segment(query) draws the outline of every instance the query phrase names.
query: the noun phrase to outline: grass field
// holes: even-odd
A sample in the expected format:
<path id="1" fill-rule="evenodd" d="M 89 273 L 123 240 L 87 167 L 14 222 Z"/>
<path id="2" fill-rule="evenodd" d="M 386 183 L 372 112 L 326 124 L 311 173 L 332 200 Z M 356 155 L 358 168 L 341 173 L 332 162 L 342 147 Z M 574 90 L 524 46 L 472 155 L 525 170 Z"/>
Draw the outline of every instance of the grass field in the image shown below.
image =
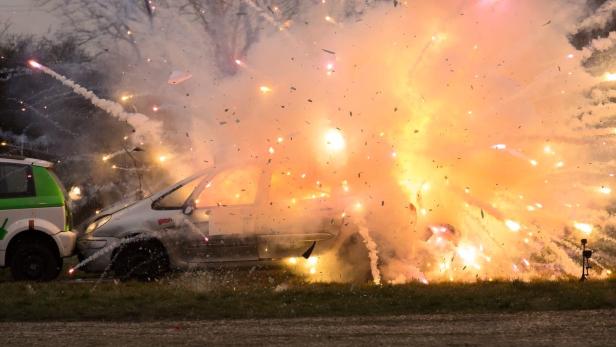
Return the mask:
<path id="1" fill-rule="evenodd" d="M 64 279 L 48 283 L 23 283 L 9 282 L 4 275 L 0 284 L 0 321 L 103 320 L 181 320 L 235 318 L 276 318 L 322 316 L 392 315 L 416 313 L 457 312 L 506 312 L 616 308 L 616 280 L 578 282 L 574 281 L 548 282 L 508 282 L 444 283 L 425 285 L 418 283 L 400 285 L 314 284 L 280 270 L 244 270 L 178 274 L 157 282 L 148 283 L 105 280 L 98 282 L 94 277 L 68 281 Z"/>

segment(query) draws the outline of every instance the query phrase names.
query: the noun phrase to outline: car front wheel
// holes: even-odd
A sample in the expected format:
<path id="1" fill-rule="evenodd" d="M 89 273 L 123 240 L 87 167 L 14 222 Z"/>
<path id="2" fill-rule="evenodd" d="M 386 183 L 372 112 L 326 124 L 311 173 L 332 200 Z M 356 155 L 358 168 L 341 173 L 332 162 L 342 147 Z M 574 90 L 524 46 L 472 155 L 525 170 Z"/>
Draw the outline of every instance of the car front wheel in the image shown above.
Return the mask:
<path id="1" fill-rule="evenodd" d="M 60 273 L 62 266 L 62 261 L 49 246 L 41 242 L 34 240 L 24 240 L 17 245 L 10 262 L 10 266 L 12 275 L 15 280 L 48 281 L 55 279 Z"/>
<path id="2" fill-rule="evenodd" d="M 168 273 L 170 269 L 168 257 L 164 248 L 158 241 L 151 240 L 128 243 L 122 246 L 118 251 L 113 262 L 113 269 L 116 277 L 123 280 L 132 279 L 144 280 L 145 281 L 157 279 Z"/>

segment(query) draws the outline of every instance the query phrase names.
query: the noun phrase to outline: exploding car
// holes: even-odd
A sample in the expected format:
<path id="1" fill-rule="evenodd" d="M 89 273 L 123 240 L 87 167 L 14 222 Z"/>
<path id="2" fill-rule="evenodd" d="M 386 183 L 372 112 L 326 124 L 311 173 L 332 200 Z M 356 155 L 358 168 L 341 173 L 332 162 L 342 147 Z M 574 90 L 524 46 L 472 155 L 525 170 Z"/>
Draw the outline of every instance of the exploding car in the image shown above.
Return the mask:
<path id="1" fill-rule="evenodd" d="M 308 256 L 313 253 L 317 254 L 331 248 L 344 225 L 341 211 L 331 204 L 330 193 L 302 183 L 302 177 L 257 166 L 229 166 L 213 168 L 196 174 L 136 202 L 101 211 L 89 224 L 78 240 L 78 252 L 81 262 L 78 268 L 90 272 L 102 272 L 110 270 L 119 278 L 149 279 L 158 277 L 173 269 L 183 270 L 207 267 L 214 264 L 276 261 L 287 257 Z"/>

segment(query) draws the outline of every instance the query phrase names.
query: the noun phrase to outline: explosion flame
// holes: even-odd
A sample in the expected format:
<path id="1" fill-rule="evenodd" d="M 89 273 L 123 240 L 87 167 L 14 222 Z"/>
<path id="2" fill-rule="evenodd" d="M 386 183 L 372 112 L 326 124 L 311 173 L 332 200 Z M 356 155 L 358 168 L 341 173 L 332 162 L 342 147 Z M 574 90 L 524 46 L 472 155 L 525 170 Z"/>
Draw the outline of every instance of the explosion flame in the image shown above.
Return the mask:
<path id="1" fill-rule="evenodd" d="M 580 4 L 564 6 L 558 1 L 507 0 L 458 2 L 454 0 L 375 6 L 357 22 L 332 14 L 325 3 L 306 16 L 321 24 L 298 26 L 288 24 L 284 34 L 270 33 L 240 59 L 230 61 L 241 68 L 234 77 L 218 81 L 213 89 L 201 90 L 216 76 L 205 68 L 179 87 L 165 82 L 165 97 L 178 100 L 193 96 L 181 112 L 191 114 L 184 128 L 173 116 L 163 122 L 177 126 L 177 138 L 190 137 L 189 151 L 181 141 L 158 160 L 163 163 L 173 156 L 172 175 L 183 176 L 207 158 L 216 158 L 216 163 L 265 161 L 282 174 L 272 179 L 272 183 L 285 182 L 278 197 L 299 224 L 310 218 L 304 214 L 306 204 L 326 201 L 335 205 L 340 217 L 331 222 L 353 229 L 346 234 L 359 233 L 366 248 L 370 272 L 375 283 L 551 278 L 578 276 L 577 243 L 581 237 L 593 237 L 595 242 L 616 243 L 608 231 L 615 217 L 605 210 L 610 198 L 614 167 L 610 159 L 616 133 L 601 124 L 610 111 L 600 105 L 610 95 L 596 85 L 614 80 L 613 72 L 591 77 L 580 64 L 587 52 L 575 52 L 566 37 L 581 12 Z M 155 142 L 158 138 L 147 115 L 125 113 L 121 105 L 97 97 L 89 91 L 33 60 L 29 65 L 48 74 L 120 119 L 125 119 Z M 343 279 L 342 271 L 357 271 L 343 263 L 356 262 L 355 254 L 348 260 L 336 254 L 319 258 L 320 280 Z M 190 58 L 176 55 L 184 51 L 154 35 L 141 39 L 156 50 L 147 56 L 182 62 Z M 599 276 L 605 276 L 616 263 L 616 254 L 605 254 L 593 258 Z M 138 84 L 143 78 L 129 78 L 122 90 L 147 90 L 153 83 Z M 133 76 L 147 76 L 142 67 L 134 67 Z M 306 268 L 316 273 L 316 263 Z"/>

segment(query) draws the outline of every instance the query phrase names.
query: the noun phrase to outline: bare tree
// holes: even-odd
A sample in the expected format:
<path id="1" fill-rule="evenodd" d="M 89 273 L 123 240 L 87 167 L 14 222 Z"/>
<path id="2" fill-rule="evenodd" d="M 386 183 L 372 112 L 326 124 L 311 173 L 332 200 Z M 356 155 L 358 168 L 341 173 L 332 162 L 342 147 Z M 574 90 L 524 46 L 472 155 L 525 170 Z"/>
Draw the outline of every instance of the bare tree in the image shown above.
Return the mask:
<path id="1" fill-rule="evenodd" d="M 170 11 L 196 25 L 210 38 L 214 52 L 216 64 L 224 74 L 233 74 L 238 70 L 234 60 L 245 56 L 250 46 L 258 40 L 260 31 L 268 26 L 277 30 L 285 28 L 285 24 L 300 11 L 301 0 L 203 0 L 157 1 L 153 2 L 149 0 L 139 1 L 115 0 L 37 0 L 40 4 L 61 15 L 65 22 L 64 29 L 76 38 L 80 44 L 98 48 L 97 54 L 120 52 L 124 45 L 130 47 L 135 55 L 136 59 L 140 59 L 142 54 L 137 37 L 156 24 L 156 18 L 159 11 Z"/>
<path id="2" fill-rule="evenodd" d="M 123 45 L 130 47 L 133 51 L 137 58 L 141 58 L 141 52 L 139 46 L 134 38 L 133 26 L 148 20 L 149 16 L 147 7 L 142 2 L 119 0 L 37 0 L 39 5 L 49 8 L 50 11 L 58 13 L 64 20 L 63 29 L 73 37 L 79 45 L 87 45 L 91 47 L 99 47 L 95 54 L 107 52 L 119 52 Z"/>

